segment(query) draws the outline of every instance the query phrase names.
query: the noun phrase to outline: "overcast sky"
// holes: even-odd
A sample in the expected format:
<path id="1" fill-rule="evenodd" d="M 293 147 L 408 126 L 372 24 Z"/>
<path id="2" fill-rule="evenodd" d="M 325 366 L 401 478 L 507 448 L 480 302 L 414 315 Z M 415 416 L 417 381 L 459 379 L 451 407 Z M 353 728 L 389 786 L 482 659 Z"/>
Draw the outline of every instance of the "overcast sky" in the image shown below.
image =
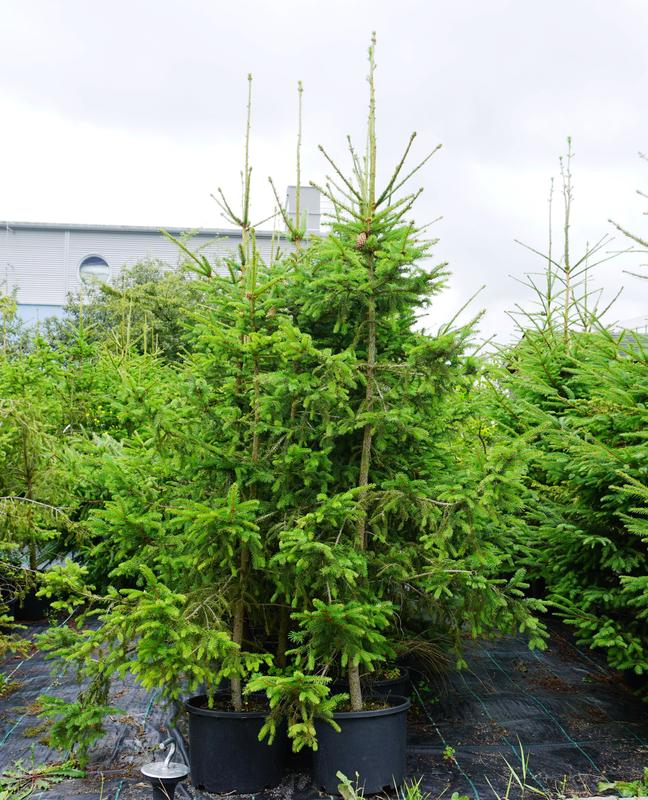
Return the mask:
<path id="1" fill-rule="evenodd" d="M 488 284 L 476 304 L 489 310 L 481 331 L 506 337 L 512 326 L 504 312 L 530 296 L 513 278 L 543 267 L 539 259 L 513 242 L 516 237 L 543 251 L 547 248 L 547 194 L 569 134 L 574 140 L 574 254 L 612 230 L 610 217 L 646 235 L 648 204 L 635 191 L 648 189 L 648 164 L 637 153 L 648 149 L 648 105 L 646 98 L 648 11 L 647 0 L 454 0 L 450 1 L 372 0 L 241 2 L 214 0 L 2 0 L 0 32 L 0 219 L 31 221 L 204 226 L 225 225 L 210 195 L 218 186 L 238 197 L 247 72 L 254 73 L 253 142 L 254 216 L 261 219 L 273 210 L 266 176 L 282 187 L 294 182 L 297 79 L 305 83 L 303 178 L 321 180 L 326 171 L 317 144 L 343 157 L 346 133 L 361 141 L 366 109 L 366 50 L 371 30 L 377 30 L 379 158 L 385 172 L 392 166 L 410 132 L 416 130 L 419 156 L 439 142 L 444 145 L 418 177 L 425 190 L 415 214 L 420 223 L 444 216 L 435 227 L 438 259 L 451 262 L 450 289 L 438 300 L 430 323 L 445 320 L 483 283 Z M 627 277 L 622 270 L 637 265 L 636 257 L 622 256 L 599 269 L 597 282 L 610 292 L 627 285 L 612 317 L 622 320 L 648 315 L 648 282 Z M 621 249 L 629 244 L 618 235 L 608 249 Z M 560 223 L 559 195 L 555 195 L 555 217 Z"/>

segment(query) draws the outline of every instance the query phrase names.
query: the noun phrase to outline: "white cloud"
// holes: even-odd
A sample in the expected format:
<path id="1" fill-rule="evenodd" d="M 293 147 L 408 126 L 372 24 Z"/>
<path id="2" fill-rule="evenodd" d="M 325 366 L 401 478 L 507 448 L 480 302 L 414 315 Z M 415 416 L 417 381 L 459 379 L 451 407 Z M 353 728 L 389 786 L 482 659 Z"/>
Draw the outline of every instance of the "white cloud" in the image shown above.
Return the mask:
<path id="1" fill-rule="evenodd" d="M 524 291 L 507 276 L 539 268 L 536 260 L 512 241 L 518 237 L 543 250 L 546 239 L 547 189 L 568 134 L 574 137 L 574 240 L 577 248 L 610 229 L 607 217 L 646 230 L 637 188 L 648 188 L 648 166 L 637 159 L 636 151 L 648 147 L 648 115 L 640 81 L 648 68 L 644 34 L 648 8 L 641 0 L 583 0 L 532 2 L 462 0 L 433 4 L 419 0 L 393 0 L 245 2 L 236 4 L 206 0 L 117 0 L 100 6 L 79 0 L 5 0 L 0 40 L 0 142 L 3 154 L 0 217 L 31 220 L 202 226 L 223 224 L 209 194 L 221 184 L 231 196 L 238 196 L 247 71 L 255 73 L 253 156 L 257 216 L 262 217 L 273 207 L 266 176 L 272 174 L 281 188 L 294 180 L 295 84 L 300 77 L 306 83 L 303 175 L 320 180 L 325 170 L 315 146 L 322 141 L 334 154 L 343 154 L 348 131 L 361 141 L 366 101 L 366 47 L 371 29 L 378 29 L 379 146 L 386 173 L 412 129 L 419 131 L 419 153 L 443 140 L 444 147 L 419 176 L 426 189 L 417 212 L 422 222 L 444 215 L 437 228 L 439 259 L 451 261 L 452 291 L 435 305 L 432 320 L 455 309 L 484 282 L 488 286 L 478 302 L 489 308 L 483 331 L 504 336 L 511 328 L 503 309 L 526 299 Z M 599 280 L 611 291 L 622 279 L 632 284 L 616 310 L 620 319 L 648 312 L 648 283 L 622 277 L 624 258 L 601 267 Z"/>

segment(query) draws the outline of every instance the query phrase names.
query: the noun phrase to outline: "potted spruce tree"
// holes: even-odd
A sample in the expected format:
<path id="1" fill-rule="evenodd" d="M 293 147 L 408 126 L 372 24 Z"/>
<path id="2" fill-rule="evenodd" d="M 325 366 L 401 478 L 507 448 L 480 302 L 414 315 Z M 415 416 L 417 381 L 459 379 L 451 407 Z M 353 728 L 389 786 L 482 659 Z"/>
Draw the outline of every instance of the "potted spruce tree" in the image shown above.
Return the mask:
<path id="1" fill-rule="evenodd" d="M 391 199 L 403 183 L 400 178 L 404 157 L 382 193 L 377 192 L 374 69 L 374 40 L 369 50 L 369 89 L 368 148 L 361 160 L 351 146 L 354 173 L 349 179 L 333 164 L 337 181 L 343 182 L 337 194 L 332 191 L 333 180 L 321 191 L 333 201 L 336 214 L 329 237 L 314 243 L 301 264 L 302 290 L 310 283 L 311 288 L 300 301 L 302 316 L 310 320 L 323 342 L 343 351 L 353 360 L 357 389 L 349 398 L 350 412 L 337 425 L 332 461 L 346 480 L 351 479 L 357 486 L 320 501 L 316 511 L 301 518 L 292 530 L 285 530 L 275 562 L 298 572 L 293 599 L 297 629 L 293 634 L 296 660 L 312 671 L 321 666 L 326 673 L 336 660 L 348 676 L 348 708 L 335 712 L 336 727 L 317 726 L 318 744 L 314 759 L 314 780 L 327 791 L 337 791 L 337 772 L 358 773 L 367 792 L 379 791 L 384 785 L 400 784 L 404 778 L 407 699 L 399 695 L 363 697 L 361 670 L 373 671 L 378 664 L 394 658 L 393 635 L 395 604 L 382 591 L 384 582 L 376 579 L 374 558 L 367 534 L 375 434 L 384 418 L 383 381 L 380 371 L 385 369 L 394 344 L 385 339 L 385 323 L 391 335 L 398 335 L 397 325 L 407 323 L 403 309 L 419 302 L 419 296 L 439 282 L 439 269 L 424 273 L 410 268 L 427 250 L 405 218 L 415 196 Z M 334 342 L 341 332 L 347 333 L 354 344 Z M 337 530 L 335 539 L 324 544 L 323 532 Z M 318 549 L 308 546 L 318 540 Z"/>
<path id="2" fill-rule="evenodd" d="M 237 212 L 219 189 L 217 200 L 227 221 L 241 230 L 241 242 L 237 256 L 224 258 L 225 274 L 221 274 L 205 257 L 188 252 L 201 279 L 202 303 L 191 313 L 190 355 L 184 369 L 200 409 L 199 444 L 189 458 L 189 467 L 199 488 L 200 500 L 183 500 L 174 512 L 191 567 L 190 571 L 206 595 L 198 614 L 211 613 L 215 624 L 226 628 L 232 648 L 229 656 L 215 668 L 228 685 L 225 690 L 190 697 L 184 704 L 189 716 L 189 741 L 192 780 L 195 786 L 210 791 L 253 792 L 278 783 L 284 770 L 288 742 L 283 731 L 274 732 L 268 745 L 258 740 L 269 707 L 265 694 L 246 692 L 245 681 L 263 665 L 270 667 L 275 659 L 262 629 L 267 613 L 268 579 L 265 568 L 274 544 L 268 529 L 273 510 L 268 504 L 268 485 L 272 478 L 265 455 L 281 434 L 281 425 L 273 427 L 275 375 L 283 360 L 280 352 L 282 315 L 276 313 L 275 280 L 271 280 L 257 245 L 251 217 L 251 168 L 249 162 L 252 82 L 249 75 L 241 211 Z M 213 502 L 228 485 L 228 501 L 221 506 Z"/>
<path id="3" fill-rule="evenodd" d="M 121 431 L 119 440 L 100 441 L 105 482 L 112 496 L 86 522 L 96 540 L 89 558 L 102 557 L 110 563 L 108 592 L 96 593 L 85 572 L 72 564 L 53 571 L 47 592 L 67 591 L 71 596 L 60 604 L 70 610 L 85 603 L 102 622 L 100 629 L 52 631 L 41 643 L 54 654 L 67 658 L 96 689 L 82 698 L 95 704 L 94 721 L 109 708 L 107 688 L 111 675 L 130 670 L 145 687 L 161 689 L 172 700 L 194 693 L 186 702 L 193 783 L 208 790 L 251 792 L 279 782 L 287 746 L 285 725 L 296 749 L 315 744 L 315 718 L 329 719 L 335 703 L 328 697 L 327 678 L 293 671 L 287 658 L 291 588 L 281 603 L 271 599 L 280 583 L 278 570 L 268 568 L 279 542 L 278 531 L 310 505 L 313 490 L 304 490 L 310 473 L 320 486 L 318 453 L 307 446 L 322 420 L 345 402 L 344 386 L 352 381 L 345 359 L 315 348 L 283 312 L 282 287 L 286 265 L 275 266 L 276 276 L 261 259 L 250 220 L 249 103 L 242 212 L 238 215 L 220 194 L 224 214 L 242 230 L 238 256 L 225 259 L 223 271 L 178 243 L 194 262 L 200 303 L 189 310 L 188 356 L 178 371 L 149 354 L 146 369 L 124 375 L 126 408 L 116 410 L 119 417 L 130 418 L 132 401 L 138 397 L 143 405 L 136 426 Z M 55 716 L 59 742 L 72 741 L 79 706 L 46 701 L 46 712 Z M 258 738 L 268 733 L 268 745 Z"/>
<path id="4" fill-rule="evenodd" d="M 224 480 L 234 485 L 252 514 L 235 547 L 210 531 L 209 512 L 202 504 L 186 503 L 180 515 L 187 525 L 182 537 L 190 543 L 198 572 L 211 559 L 224 573 L 223 607 L 231 610 L 231 640 L 241 654 L 252 643 L 252 653 L 262 653 L 258 663 L 221 673 L 230 680 L 230 696 L 215 707 L 210 697 L 193 697 L 184 704 L 190 716 L 190 745 L 193 783 L 213 791 L 254 791 L 276 782 L 283 768 L 288 740 L 295 751 L 317 746 L 315 719 L 331 723 L 336 700 L 330 696 L 327 677 L 301 671 L 289 658 L 295 586 L 274 557 L 281 542 L 281 532 L 303 516 L 327 484 L 327 423 L 346 410 L 348 391 L 355 382 L 346 357 L 318 347 L 296 327 L 286 308 L 285 288 L 307 251 L 298 195 L 294 221 L 284 215 L 294 252 L 266 263 L 259 252 L 250 218 L 250 171 L 249 162 L 250 102 L 248 98 L 242 210 L 236 214 L 220 189 L 218 201 L 227 220 L 242 230 L 238 257 L 225 259 L 227 273 L 220 276 L 204 258 L 193 256 L 197 271 L 202 274 L 203 302 L 192 318 L 191 355 L 186 366 L 206 423 L 193 472 L 208 486 Z M 299 154 L 301 139 L 301 87 L 300 83 L 297 179 L 300 183 Z M 201 541 L 213 550 L 213 555 L 201 547 Z M 249 758 L 256 760 L 252 771 Z"/>
<path id="5" fill-rule="evenodd" d="M 484 630 L 538 629 L 528 604 L 520 599 L 523 574 L 511 569 L 512 555 L 520 546 L 505 535 L 490 504 L 496 499 L 492 486 L 502 468 L 495 460 L 472 470 L 472 453 L 454 429 L 466 409 L 477 366 L 465 352 L 473 325 L 446 324 L 433 336 L 422 331 L 416 320 L 445 285 L 445 266 L 426 263 L 432 244 L 408 217 L 420 191 L 400 191 L 428 160 L 432 152 L 411 170 L 405 166 L 415 135 L 382 189 L 377 188 L 374 38 L 369 49 L 369 102 L 367 150 L 361 157 L 349 142 L 352 168 L 348 177 L 321 147 L 334 172 L 320 191 L 334 204 L 330 235 L 314 241 L 296 263 L 286 299 L 299 329 L 311 336 L 316 346 L 342 359 L 353 377 L 347 387 L 346 408 L 322 423 L 320 458 L 327 478 L 307 512 L 283 528 L 273 564 L 282 572 L 293 611 L 292 655 L 300 667 L 325 676 L 346 674 L 346 706 L 338 704 L 330 725 L 317 725 L 317 748 L 314 755 L 314 780 L 327 791 L 337 791 L 337 771 L 359 775 L 367 793 L 401 782 L 404 776 L 407 698 L 392 693 L 380 698 L 363 679 L 395 664 L 396 655 L 427 626 L 446 644 L 445 660 L 454 648 L 460 663 L 461 638 L 467 624 L 475 636 Z M 473 489 L 484 478 L 481 493 Z"/>

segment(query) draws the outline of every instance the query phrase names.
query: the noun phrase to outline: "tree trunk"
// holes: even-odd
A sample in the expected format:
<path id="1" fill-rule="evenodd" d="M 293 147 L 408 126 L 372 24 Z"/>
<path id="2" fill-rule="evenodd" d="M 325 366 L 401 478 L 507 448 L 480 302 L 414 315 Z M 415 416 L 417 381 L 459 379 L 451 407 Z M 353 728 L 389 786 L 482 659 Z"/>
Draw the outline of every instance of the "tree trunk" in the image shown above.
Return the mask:
<path id="1" fill-rule="evenodd" d="M 288 635 L 290 619 L 290 608 L 287 606 L 282 606 L 280 612 L 279 631 L 278 635 L 277 656 L 277 665 L 281 668 L 285 668 L 287 661 L 286 653 L 288 642 Z"/>
<path id="2" fill-rule="evenodd" d="M 375 124 L 376 112 L 374 75 L 375 69 L 374 52 L 376 40 L 374 32 L 372 37 L 369 55 L 370 68 L 368 79 L 370 89 L 368 125 L 367 168 L 367 187 L 365 212 L 366 216 L 365 243 L 371 234 L 371 227 L 376 208 L 376 135 Z M 367 350 L 365 412 L 370 414 L 373 409 L 377 352 L 376 319 L 376 305 L 374 279 L 375 275 L 374 252 L 367 252 L 367 266 L 369 289 L 366 320 L 367 328 Z M 374 427 L 370 421 L 364 425 L 358 487 L 366 487 L 369 483 Z M 350 664 L 348 670 L 348 678 L 352 711 L 362 711 L 363 707 L 362 691 L 360 681 L 359 667 Z M 363 552 L 367 547 L 367 497 L 365 492 L 360 501 L 361 512 L 357 527 L 357 548 Z"/>
<path id="3" fill-rule="evenodd" d="M 355 665 L 349 664 L 348 671 L 348 677 L 351 707 L 352 711 L 363 711 L 363 702 L 361 685 L 360 680 L 359 666 Z"/>
<path id="4" fill-rule="evenodd" d="M 28 446 L 28 437 L 27 428 L 25 427 L 22 433 L 22 453 L 26 486 L 25 496 L 27 500 L 27 528 L 29 539 L 28 549 L 29 559 L 29 568 L 32 572 L 36 572 L 38 566 L 37 555 L 37 543 L 33 528 L 33 507 L 31 503 L 33 499 L 33 466 L 29 459 Z"/>
<path id="5" fill-rule="evenodd" d="M 236 601 L 233 622 L 232 641 L 241 648 L 243 643 L 245 616 L 245 600 L 244 596 L 249 560 L 249 554 L 247 549 L 244 545 L 241 551 L 240 562 L 239 585 L 239 596 Z M 231 676 L 231 701 L 235 711 L 242 711 L 243 706 L 242 695 L 241 675 Z"/>
<path id="6" fill-rule="evenodd" d="M 367 355 L 366 378 L 365 410 L 368 414 L 373 410 L 376 357 L 376 309 L 375 300 L 372 295 L 368 301 L 367 316 Z M 373 424 L 368 423 L 364 425 L 358 487 L 368 487 L 371 462 L 373 436 L 374 432 Z M 348 670 L 348 676 L 351 706 L 353 711 L 361 711 L 363 707 L 362 691 L 360 681 L 359 667 L 350 664 Z M 366 529 L 367 511 L 367 498 L 365 493 L 360 500 L 361 513 L 357 524 L 357 548 L 363 552 L 367 547 L 367 533 Z M 369 275 L 372 282 L 374 274 L 373 265 L 373 257 L 369 259 Z"/>
<path id="7" fill-rule="evenodd" d="M 367 353 L 366 376 L 365 411 L 369 414 L 373 409 L 377 343 L 376 338 L 376 309 L 375 300 L 372 295 L 368 301 L 367 316 Z M 369 483 L 369 477 L 371 461 L 371 452 L 374 429 L 372 423 L 368 423 L 364 426 L 358 487 L 366 487 Z M 366 520 L 367 514 L 367 503 L 366 495 L 361 498 L 361 514 L 358 521 L 357 530 L 357 543 L 360 550 L 366 549 L 367 545 Z M 369 273 L 370 279 L 373 283 L 373 257 L 369 263 Z"/>
<path id="8" fill-rule="evenodd" d="M 37 549 L 36 544 L 34 539 L 32 538 L 29 543 L 29 568 L 34 574 L 38 568 Z"/>

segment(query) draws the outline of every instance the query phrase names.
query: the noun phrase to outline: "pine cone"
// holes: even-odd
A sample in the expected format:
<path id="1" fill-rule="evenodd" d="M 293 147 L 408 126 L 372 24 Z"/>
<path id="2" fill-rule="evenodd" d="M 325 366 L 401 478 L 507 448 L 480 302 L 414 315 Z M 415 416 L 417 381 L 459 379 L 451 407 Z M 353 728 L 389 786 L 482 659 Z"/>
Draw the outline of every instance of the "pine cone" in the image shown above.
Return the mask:
<path id="1" fill-rule="evenodd" d="M 358 235 L 356 241 L 356 249 L 361 249 L 365 246 L 367 239 L 367 234 L 365 231 L 361 231 Z"/>

